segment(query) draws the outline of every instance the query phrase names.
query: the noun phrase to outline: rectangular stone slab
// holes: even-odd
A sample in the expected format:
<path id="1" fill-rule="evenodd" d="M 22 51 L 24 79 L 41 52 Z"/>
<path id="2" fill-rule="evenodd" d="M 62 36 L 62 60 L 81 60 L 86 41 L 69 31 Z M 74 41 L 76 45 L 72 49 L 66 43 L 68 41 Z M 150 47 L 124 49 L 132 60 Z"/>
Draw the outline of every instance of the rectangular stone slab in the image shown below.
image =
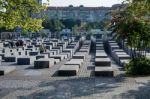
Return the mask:
<path id="1" fill-rule="evenodd" d="M 17 60 L 17 65 L 29 65 L 33 63 L 34 61 L 35 60 L 36 60 L 34 56 L 33 57 L 25 56 L 20 56 L 22 57 L 18 57 Z"/>
<path id="2" fill-rule="evenodd" d="M 109 77 L 113 77 L 114 75 L 114 71 L 112 67 L 95 67 L 95 71 L 93 72 L 95 72 L 95 76 Z"/>
<path id="3" fill-rule="evenodd" d="M 62 46 L 56 46 L 51 49 L 56 50 L 54 49 L 59 50 L 59 52 L 62 52 L 63 49 Z"/>
<path id="4" fill-rule="evenodd" d="M 82 46 L 81 49 L 89 49 L 89 46 Z"/>
<path id="5" fill-rule="evenodd" d="M 63 52 L 59 55 L 67 55 L 67 59 L 69 57 L 71 57 L 71 56 L 70 52 Z"/>
<path id="6" fill-rule="evenodd" d="M 34 68 L 37 69 L 49 68 L 50 66 L 50 60 L 48 59 L 41 59 L 34 61 Z"/>
<path id="7" fill-rule="evenodd" d="M 96 47 L 104 47 L 103 44 L 96 44 Z"/>
<path id="8" fill-rule="evenodd" d="M 78 61 L 82 63 L 83 64 L 84 63 L 84 59 L 71 59 L 68 61 L 73 61 L 77 62 Z"/>
<path id="9" fill-rule="evenodd" d="M 79 67 L 79 69 L 82 65 L 83 64 L 82 61 L 78 61 L 70 60 L 71 61 L 67 61 L 64 65 L 78 65 Z"/>
<path id="10" fill-rule="evenodd" d="M 39 54 L 39 52 L 37 51 L 32 51 L 34 52 L 29 52 L 30 57 L 31 56 L 35 56 Z"/>
<path id="11" fill-rule="evenodd" d="M 103 50 L 105 49 L 101 50 L 96 50 L 96 53 L 107 53 Z"/>
<path id="12" fill-rule="evenodd" d="M 79 70 L 79 66 L 77 65 L 64 65 L 60 67 L 58 71 L 58 75 L 61 76 L 73 76 L 77 75 L 77 74 Z"/>
<path id="13" fill-rule="evenodd" d="M 76 54 L 72 56 L 72 59 L 85 59 L 85 55 L 83 54 Z"/>
<path id="14" fill-rule="evenodd" d="M 79 52 L 87 52 L 88 54 L 89 50 L 90 49 L 80 49 Z"/>
<path id="15" fill-rule="evenodd" d="M 16 62 L 16 56 L 5 56 L 4 60 L 6 61 L 4 62 Z"/>
<path id="16" fill-rule="evenodd" d="M 109 43 L 116 43 L 116 41 L 112 40 L 110 40 Z"/>
<path id="17" fill-rule="evenodd" d="M 117 55 L 121 61 L 121 59 L 130 59 L 130 56 L 126 54 L 127 55 L 123 55 L 119 54 L 121 55 Z"/>
<path id="18" fill-rule="evenodd" d="M 27 48 L 33 48 L 33 46 L 32 45 L 28 45 Z"/>
<path id="19" fill-rule="evenodd" d="M 71 56 L 73 55 L 73 50 L 71 49 L 64 49 L 63 52 L 68 52 L 72 55 Z"/>
<path id="20" fill-rule="evenodd" d="M 111 51 L 116 50 L 114 49 L 119 49 L 121 48 L 117 45 L 113 45 L 115 46 L 111 46 Z"/>
<path id="21" fill-rule="evenodd" d="M 4 75 L 9 73 L 15 70 L 17 68 L 14 66 L 0 66 L 0 75 Z"/>
<path id="22" fill-rule="evenodd" d="M 126 55 L 128 53 L 122 52 L 115 52 L 115 54 L 120 55 Z"/>
<path id="23" fill-rule="evenodd" d="M 28 48 L 24 50 L 30 51 L 34 50 L 32 48 Z"/>
<path id="24" fill-rule="evenodd" d="M 59 54 L 60 52 L 60 50 L 58 49 L 52 49 L 49 51 L 55 52 L 53 53 Z"/>
<path id="25" fill-rule="evenodd" d="M 44 54 L 42 55 L 38 55 L 37 54 L 36 59 L 44 58 L 48 58 L 48 55 Z"/>
<path id="26" fill-rule="evenodd" d="M 96 58 L 107 58 L 108 57 L 106 53 L 104 52 L 96 52 Z"/>
<path id="27" fill-rule="evenodd" d="M 45 49 L 50 50 L 52 49 L 52 46 L 50 45 L 45 45 L 45 47 L 44 45 Z"/>
<path id="28" fill-rule="evenodd" d="M 100 46 L 96 47 L 96 50 L 104 50 L 104 47 L 98 47 Z"/>
<path id="29" fill-rule="evenodd" d="M 44 52 L 39 54 L 44 55 L 45 55 L 49 57 L 51 56 L 49 55 L 54 55 L 55 52 L 50 52 L 52 51 L 48 52 Z"/>
<path id="30" fill-rule="evenodd" d="M 124 52 L 124 50 L 120 49 L 114 49 L 113 52 Z"/>
<path id="31" fill-rule="evenodd" d="M 58 54 L 64 56 L 65 59 L 69 57 L 70 54 L 68 53 L 60 53 L 62 54 Z"/>
<path id="32" fill-rule="evenodd" d="M 51 55 L 50 58 L 59 59 L 60 61 L 64 59 L 65 59 L 63 55 Z"/>
<path id="33" fill-rule="evenodd" d="M 108 58 L 95 58 L 95 66 L 101 66 L 99 67 L 104 66 L 105 66 L 108 67 L 106 66 L 110 67 L 111 65 L 111 60 Z"/>

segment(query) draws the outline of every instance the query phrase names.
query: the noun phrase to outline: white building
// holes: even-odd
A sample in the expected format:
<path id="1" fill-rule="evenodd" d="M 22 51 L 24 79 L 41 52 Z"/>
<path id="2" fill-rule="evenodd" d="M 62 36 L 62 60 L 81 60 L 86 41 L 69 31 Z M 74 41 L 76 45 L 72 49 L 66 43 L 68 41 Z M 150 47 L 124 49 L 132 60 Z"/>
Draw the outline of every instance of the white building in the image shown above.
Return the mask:
<path id="1" fill-rule="evenodd" d="M 81 6 L 77 7 L 69 6 L 67 7 L 48 7 L 46 11 L 45 10 L 45 15 L 50 19 L 72 19 L 84 21 L 94 22 L 97 21 L 101 21 L 105 19 L 111 19 L 111 16 L 106 14 L 111 10 L 111 7 L 87 7 Z"/>

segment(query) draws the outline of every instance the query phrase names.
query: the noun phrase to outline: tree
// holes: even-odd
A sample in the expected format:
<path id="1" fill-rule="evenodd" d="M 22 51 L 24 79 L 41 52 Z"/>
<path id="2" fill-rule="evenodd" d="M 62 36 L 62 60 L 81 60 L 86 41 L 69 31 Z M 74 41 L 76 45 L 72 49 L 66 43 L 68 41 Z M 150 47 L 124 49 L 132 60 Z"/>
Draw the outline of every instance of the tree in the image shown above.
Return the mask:
<path id="1" fill-rule="evenodd" d="M 138 0 L 132 1 L 134 2 L 129 2 L 128 6 L 127 6 L 123 9 L 118 10 L 120 11 L 114 11 L 116 12 L 112 14 L 113 17 L 112 22 L 113 32 L 117 33 L 116 38 L 121 39 L 127 39 L 127 44 L 133 49 L 135 54 L 133 54 L 132 58 L 136 57 L 140 57 L 136 55 L 136 51 L 139 51 L 140 55 L 144 54 L 146 53 L 143 53 L 146 49 L 150 47 L 150 28 L 150 22 L 148 18 L 150 12 L 147 7 L 148 2 L 146 3 L 147 0 L 142 0 L 144 1 Z"/>
<path id="2" fill-rule="evenodd" d="M 40 18 L 36 18 L 32 16 L 38 14 L 46 8 L 41 5 L 35 0 L 0 0 L 0 28 L 11 29 L 15 29 L 13 28 L 19 27 L 25 30 L 36 31 L 40 31 L 38 30 L 42 29 L 42 20 L 40 16 Z"/>
<path id="3" fill-rule="evenodd" d="M 28 35 L 27 31 L 23 30 L 22 29 L 21 36 L 26 37 L 28 36 L 27 33 Z"/>
<path id="4" fill-rule="evenodd" d="M 65 27 L 63 23 L 62 24 L 61 20 L 55 19 L 45 19 L 42 24 L 42 25 L 45 29 L 49 29 L 53 32 L 59 31 Z"/>
<path id="5" fill-rule="evenodd" d="M 42 31 L 41 36 L 43 38 L 48 36 L 48 34 L 44 32 L 43 32 Z"/>
<path id="6" fill-rule="evenodd" d="M 78 31 L 77 31 L 79 27 L 76 25 L 72 27 L 72 31 L 74 36 L 76 36 Z"/>
<path id="7" fill-rule="evenodd" d="M 119 10 L 112 13 L 113 18 L 111 22 L 112 22 L 112 26 L 113 32 L 117 34 L 116 37 L 116 38 L 124 40 L 127 39 L 127 43 L 131 50 L 133 49 L 132 59 L 130 61 L 126 66 L 126 69 L 128 74 L 137 75 L 149 75 L 150 73 L 150 58 L 149 60 L 146 56 L 146 50 L 150 48 L 150 22 L 149 18 L 150 12 L 150 1 L 148 0 L 126 0 L 129 2 L 127 6 L 124 8 Z M 138 54 L 136 53 L 138 50 Z"/>
<path id="8" fill-rule="evenodd" d="M 81 25 L 81 21 L 80 20 L 68 19 L 64 19 L 66 20 L 61 20 L 61 21 L 64 25 L 66 28 L 71 29 L 72 29 L 72 27 L 76 26 L 74 25 L 80 26 Z"/>

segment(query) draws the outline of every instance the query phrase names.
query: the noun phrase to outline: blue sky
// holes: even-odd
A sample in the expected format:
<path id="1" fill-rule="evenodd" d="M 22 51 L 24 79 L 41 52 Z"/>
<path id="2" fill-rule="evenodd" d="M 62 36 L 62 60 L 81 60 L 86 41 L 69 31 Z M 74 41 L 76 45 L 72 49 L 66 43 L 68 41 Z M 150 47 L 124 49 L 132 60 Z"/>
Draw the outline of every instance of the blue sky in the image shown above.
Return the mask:
<path id="1" fill-rule="evenodd" d="M 77 6 L 82 5 L 91 7 L 104 6 L 110 7 L 111 6 L 114 4 L 120 3 L 124 0 L 50 0 L 50 6 L 67 6 L 72 4 L 73 6 Z"/>

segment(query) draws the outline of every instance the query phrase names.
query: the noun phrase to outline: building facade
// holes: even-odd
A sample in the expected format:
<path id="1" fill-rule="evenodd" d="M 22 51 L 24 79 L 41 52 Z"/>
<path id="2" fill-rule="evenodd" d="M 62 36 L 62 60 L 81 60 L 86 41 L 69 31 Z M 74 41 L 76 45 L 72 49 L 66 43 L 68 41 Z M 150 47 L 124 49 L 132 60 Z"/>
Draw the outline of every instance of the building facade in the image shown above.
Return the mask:
<path id="1" fill-rule="evenodd" d="M 38 3 L 45 6 L 49 6 L 50 4 L 50 0 L 37 0 Z"/>
<path id="2" fill-rule="evenodd" d="M 110 17 L 107 13 L 112 9 L 109 7 L 87 7 L 81 6 L 77 7 L 70 6 L 66 7 L 48 7 L 46 11 L 44 12 L 46 16 L 50 19 L 71 19 L 85 21 L 86 23 L 86 21 L 90 22 L 101 21 L 105 19 L 111 19 L 111 15 Z"/>

